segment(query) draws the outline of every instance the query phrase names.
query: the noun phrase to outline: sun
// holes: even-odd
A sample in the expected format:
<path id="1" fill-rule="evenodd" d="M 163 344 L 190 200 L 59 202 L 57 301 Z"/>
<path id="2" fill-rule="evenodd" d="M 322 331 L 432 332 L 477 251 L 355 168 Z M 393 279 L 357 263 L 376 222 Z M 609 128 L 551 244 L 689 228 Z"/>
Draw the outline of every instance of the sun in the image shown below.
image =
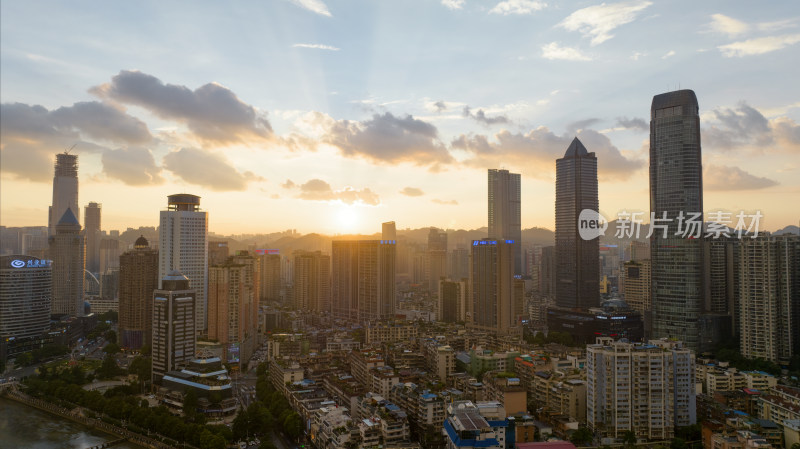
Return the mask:
<path id="1" fill-rule="evenodd" d="M 350 233 L 354 232 L 359 222 L 359 215 L 358 208 L 353 205 L 340 205 L 337 212 L 337 216 L 340 232 L 346 233 Z"/>

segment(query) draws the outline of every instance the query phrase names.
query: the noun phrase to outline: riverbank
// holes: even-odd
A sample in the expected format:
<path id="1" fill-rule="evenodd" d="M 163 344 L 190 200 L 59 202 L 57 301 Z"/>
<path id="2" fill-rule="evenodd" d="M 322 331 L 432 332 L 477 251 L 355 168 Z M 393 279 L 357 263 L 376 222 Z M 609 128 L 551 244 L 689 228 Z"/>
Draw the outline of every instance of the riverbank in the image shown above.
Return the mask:
<path id="1" fill-rule="evenodd" d="M 84 416 L 80 407 L 76 407 L 73 409 L 67 409 L 40 399 L 34 398 L 17 391 L 6 391 L 2 397 L 27 406 L 32 407 L 44 412 L 55 415 L 86 427 L 92 429 L 100 431 L 119 439 L 123 438 L 136 447 L 154 449 L 170 449 L 174 447 L 156 440 L 129 430 L 103 421 L 99 419 L 91 418 Z"/>

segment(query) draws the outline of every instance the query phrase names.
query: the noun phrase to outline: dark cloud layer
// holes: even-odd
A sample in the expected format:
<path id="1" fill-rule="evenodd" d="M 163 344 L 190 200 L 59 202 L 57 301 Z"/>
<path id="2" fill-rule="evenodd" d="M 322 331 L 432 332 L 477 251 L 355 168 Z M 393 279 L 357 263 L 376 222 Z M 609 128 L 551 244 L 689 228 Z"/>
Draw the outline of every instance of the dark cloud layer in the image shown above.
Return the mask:
<path id="1" fill-rule="evenodd" d="M 555 169 L 555 160 L 563 156 L 574 136 L 566 134 L 558 136 L 545 127 L 540 127 L 526 133 L 513 133 L 507 130 L 502 130 L 494 135 L 494 141 L 483 135 L 461 135 L 452 141 L 452 147 L 468 152 L 471 157 L 465 162 L 470 165 L 484 167 L 496 167 L 507 163 L 525 169 L 525 175 L 545 179 L 552 179 Z M 644 166 L 645 161 L 627 157 L 615 146 L 611 142 L 607 136 L 594 130 L 585 129 L 576 133 L 588 150 L 596 153 L 598 160 L 598 174 L 600 178 L 622 180 L 627 179 Z"/>
<path id="2" fill-rule="evenodd" d="M 241 191 L 246 189 L 249 181 L 264 180 L 250 171 L 240 172 L 221 154 L 195 148 L 182 148 L 166 155 L 163 160 L 164 167 L 188 183 L 202 186 L 217 191 Z"/>
<path id="3" fill-rule="evenodd" d="M 469 106 L 465 106 L 462 111 L 462 115 L 465 117 L 470 117 L 480 123 L 487 125 L 502 124 L 506 124 L 510 122 L 507 116 L 501 115 L 494 117 L 487 117 L 483 109 L 479 109 L 474 113 L 471 112 L 471 108 Z"/>
<path id="4" fill-rule="evenodd" d="M 90 92 L 96 95 L 123 103 L 141 106 L 162 118 L 183 123 L 199 138 L 220 144 L 245 143 L 255 140 L 265 140 L 273 134 L 269 121 L 252 106 L 241 101 L 230 89 L 215 83 L 208 83 L 194 90 L 182 85 L 166 84 L 154 76 L 136 71 L 121 71 L 111 82 L 91 88 Z"/>
<path id="5" fill-rule="evenodd" d="M 150 150 L 144 148 L 133 147 L 113 150 L 106 150 L 102 155 L 103 172 L 110 178 L 118 179 L 129 185 L 146 185 L 161 184 L 165 181 L 161 175 L 161 168 L 156 165 L 155 160 Z"/>
<path id="6" fill-rule="evenodd" d="M 774 143 L 773 134 L 768 120 L 757 110 L 742 102 L 736 109 L 724 108 L 717 109 L 713 111 L 717 122 L 703 129 L 703 144 L 720 149 L 731 149 L 748 145 L 754 145 L 765 146 Z"/>
<path id="7" fill-rule="evenodd" d="M 755 176 L 738 167 L 715 165 L 711 164 L 704 167 L 703 180 L 704 189 L 714 191 L 730 191 L 753 190 L 762 189 L 778 185 L 777 181 L 768 178 Z"/>
<path id="8" fill-rule="evenodd" d="M 639 118 L 635 118 L 629 119 L 626 117 L 618 117 L 617 120 L 616 126 L 628 129 L 637 129 L 647 131 L 649 130 L 649 126 L 647 122 L 643 119 Z"/>
<path id="9" fill-rule="evenodd" d="M 121 110 L 107 104 L 98 102 L 81 102 L 51 111 L 41 106 L 18 103 L 8 103 L 0 105 L 0 135 L 2 135 L 2 170 L 20 177 L 38 181 L 47 181 L 52 178 L 52 166 L 55 153 L 59 151 L 76 145 L 75 152 L 102 152 L 107 150 L 107 143 L 115 146 L 146 143 L 152 140 L 152 136 L 143 122 Z"/>
<path id="10" fill-rule="evenodd" d="M 363 157 L 374 162 L 387 163 L 409 162 L 418 165 L 428 165 L 435 169 L 440 165 L 452 162 L 452 157 L 439 139 L 436 127 L 431 124 L 408 115 L 404 117 L 397 117 L 387 111 L 384 115 L 376 114 L 369 120 L 358 122 L 344 120 L 335 122 L 323 138 L 325 142 L 339 148 L 343 155 L 350 157 Z"/>

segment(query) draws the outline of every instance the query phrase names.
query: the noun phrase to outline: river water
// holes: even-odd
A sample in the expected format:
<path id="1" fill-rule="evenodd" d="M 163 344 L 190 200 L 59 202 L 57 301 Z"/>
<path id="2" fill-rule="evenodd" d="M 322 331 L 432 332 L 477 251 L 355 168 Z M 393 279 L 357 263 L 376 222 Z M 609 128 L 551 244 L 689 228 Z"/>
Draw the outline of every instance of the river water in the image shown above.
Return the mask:
<path id="1" fill-rule="evenodd" d="M 117 438 L 112 435 L 88 428 L 72 421 L 16 402 L 5 398 L 0 398 L 0 449 L 7 449 L 27 448 L 36 449 L 85 449 Z M 140 446 L 129 443 L 115 445 L 113 449 L 141 449 Z"/>

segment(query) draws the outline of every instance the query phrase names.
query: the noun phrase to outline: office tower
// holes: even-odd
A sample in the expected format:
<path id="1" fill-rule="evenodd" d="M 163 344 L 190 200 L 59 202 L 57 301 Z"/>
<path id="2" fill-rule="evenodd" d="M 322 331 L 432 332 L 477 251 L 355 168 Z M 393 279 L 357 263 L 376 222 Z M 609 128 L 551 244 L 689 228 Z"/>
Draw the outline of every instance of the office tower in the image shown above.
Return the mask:
<path id="1" fill-rule="evenodd" d="M 275 250 L 265 250 L 258 255 L 259 259 L 260 281 L 260 301 L 262 304 L 268 302 L 281 302 L 282 278 L 282 256 Z"/>
<path id="2" fill-rule="evenodd" d="M 55 234 L 49 238 L 49 254 L 52 260 L 52 301 L 51 314 L 56 315 L 84 316 L 84 293 L 85 243 L 84 236 L 81 232 L 81 227 L 71 208 L 67 208 L 55 227 Z"/>
<path id="3" fill-rule="evenodd" d="M 523 268 L 521 246 L 521 186 L 519 174 L 510 173 L 506 170 L 488 169 L 488 239 L 514 240 L 514 275 L 523 275 Z"/>
<path id="4" fill-rule="evenodd" d="M 226 261 L 229 256 L 229 251 L 228 242 L 224 241 L 208 241 L 208 266 L 212 266 L 222 264 Z"/>
<path id="5" fill-rule="evenodd" d="M 515 314 L 514 260 L 514 242 L 510 240 L 490 240 L 476 240 L 472 242 L 470 291 L 472 298 L 474 312 L 472 321 L 478 329 L 499 334 L 508 334 L 514 332 L 518 317 Z"/>
<path id="6" fill-rule="evenodd" d="M 160 384 L 161 379 L 167 372 L 178 369 L 188 363 L 195 358 L 196 348 L 196 290 L 191 288 L 189 279 L 176 270 L 172 270 L 160 280 L 161 287 L 153 292 L 152 355 L 152 383 Z"/>
<path id="7" fill-rule="evenodd" d="M 650 288 L 651 288 L 651 262 L 648 258 L 644 260 L 633 260 L 624 263 L 623 268 L 624 277 L 623 292 L 623 298 L 630 308 L 642 314 L 644 325 L 645 336 L 650 336 L 652 332 L 652 304 Z"/>
<path id="8" fill-rule="evenodd" d="M 355 322 L 365 323 L 366 321 L 393 318 L 395 309 L 395 263 L 396 243 L 392 240 L 333 240 L 332 245 L 332 265 L 331 286 L 332 310 L 335 318 Z"/>
<path id="9" fill-rule="evenodd" d="M 296 251 L 294 255 L 294 280 L 293 284 L 294 306 L 299 310 L 317 313 L 330 313 L 331 284 L 331 261 L 330 256 L 319 251 L 314 252 Z"/>
<path id="10" fill-rule="evenodd" d="M 396 227 L 394 220 L 389 222 L 382 223 L 382 233 L 381 240 L 397 240 Z"/>
<path id="11" fill-rule="evenodd" d="M 461 279 L 460 281 L 442 280 L 439 285 L 437 316 L 438 321 L 451 323 L 460 322 L 466 322 L 468 309 L 467 304 L 468 298 L 467 279 Z"/>
<path id="12" fill-rule="evenodd" d="M 715 239 L 704 239 L 702 243 L 703 248 L 705 304 L 703 309 L 710 313 L 728 316 L 733 320 L 735 317 L 738 304 L 739 289 L 738 280 L 738 262 L 740 243 L 736 237 L 728 238 L 722 237 Z"/>
<path id="13" fill-rule="evenodd" d="M 120 241 L 116 238 L 108 237 L 100 238 L 99 247 L 99 273 L 104 274 L 113 271 L 118 271 L 119 267 L 120 247 Z"/>
<path id="14" fill-rule="evenodd" d="M 17 253 L 42 259 L 45 258 L 48 245 L 48 227 L 22 227 L 19 232 L 19 251 L 12 251 L 12 255 Z"/>
<path id="15" fill-rule="evenodd" d="M 14 357 L 20 353 L 29 351 L 41 347 L 42 336 L 48 331 L 51 308 L 52 275 L 50 261 L 22 255 L 0 256 L 0 341 L 7 345 L 7 353 L 1 358 Z"/>
<path id="16" fill-rule="evenodd" d="M 542 255 L 540 265 L 540 291 L 543 296 L 547 298 L 554 298 L 556 293 L 556 265 L 555 246 L 542 247 Z"/>
<path id="17" fill-rule="evenodd" d="M 122 254 L 119 259 L 119 302 L 118 308 L 119 332 L 121 347 L 129 349 L 138 349 L 145 345 L 151 345 L 153 314 L 153 293 L 158 287 L 158 272 L 159 264 L 158 251 L 150 248 L 149 242 L 141 235 L 135 242 L 133 249 Z"/>
<path id="18" fill-rule="evenodd" d="M 208 227 L 208 213 L 200 210 L 200 196 L 188 194 L 176 194 L 168 196 L 168 209 L 160 212 L 159 245 L 159 279 L 163 279 L 169 273 L 174 270 L 179 271 L 189 279 L 191 288 L 196 291 L 194 310 L 196 314 L 196 324 L 194 328 L 198 333 L 202 333 L 206 328 L 206 300 L 208 261 L 207 253 Z"/>
<path id="19" fill-rule="evenodd" d="M 590 154 L 577 137 L 571 142 L 563 158 L 556 160 L 556 199 L 555 204 L 556 228 L 555 239 L 556 271 L 555 300 L 556 306 L 567 309 L 585 310 L 599 305 L 599 238 L 584 240 L 579 233 L 579 216 L 584 209 L 599 211 L 598 198 L 597 159 L 594 152 Z"/>
<path id="20" fill-rule="evenodd" d="M 470 270 L 469 259 L 469 250 L 465 248 L 455 248 L 450 252 L 447 267 L 447 277 L 451 279 L 457 279 L 468 278 Z"/>
<path id="21" fill-rule="evenodd" d="M 87 254 L 86 269 L 92 273 L 100 273 L 100 241 L 101 219 L 101 206 L 95 202 L 90 202 L 85 208 L 85 220 L 84 218 Z"/>
<path id="22" fill-rule="evenodd" d="M 653 336 L 657 338 L 668 337 L 683 341 L 690 349 L 698 350 L 700 345 L 698 320 L 703 308 L 703 249 L 700 240 L 690 233 L 682 235 L 683 231 L 690 229 L 687 222 L 696 214 L 695 222 L 703 224 L 703 201 L 702 168 L 698 103 L 694 92 L 690 90 L 681 90 L 658 95 L 653 98 L 651 109 L 650 146 L 650 209 L 657 219 L 668 219 L 659 223 L 667 226 L 667 237 L 658 228 L 651 238 L 652 297 L 653 311 Z"/>
<path id="23" fill-rule="evenodd" d="M 668 440 L 674 437 L 674 428 L 696 424 L 694 364 L 694 354 L 680 342 L 664 340 L 652 340 L 647 344 L 632 343 L 619 341 L 614 342 L 609 338 L 598 338 L 598 344 L 587 345 L 586 371 L 587 375 L 587 424 L 591 430 L 605 438 L 621 438 L 629 431 L 633 431 L 639 439 L 654 440 Z"/>
<path id="24" fill-rule="evenodd" d="M 257 325 L 257 283 L 258 260 L 245 252 L 229 258 L 222 264 L 209 267 L 208 316 L 208 338 L 221 344 L 223 349 L 223 360 L 229 363 L 237 363 L 241 360 L 249 360 L 255 348 Z"/>
<path id="25" fill-rule="evenodd" d="M 800 238 L 796 235 L 761 235 L 754 239 L 746 237 L 741 239 L 740 245 L 739 278 L 739 327 L 740 349 L 743 356 L 752 359 L 761 358 L 786 366 L 792 357 L 800 352 L 800 320 Z"/>
<path id="26" fill-rule="evenodd" d="M 53 185 L 53 191 L 52 204 L 49 210 L 48 228 L 50 236 L 55 235 L 56 231 L 56 226 L 63 216 L 67 209 L 71 209 L 76 221 L 79 222 L 79 216 L 80 212 L 78 204 L 78 172 L 77 155 L 65 153 L 56 155 Z"/>
<path id="27" fill-rule="evenodd" d="M 427 265 L 428 269 L 428 291 L 432 294 L 438 294 L 438 284 L 441 278 L 447 275 L 447 233 L 441 232 L 436 228 L 430 228 L 428 238 L 428 244 L 427 251 L 428 261 Z"/>

